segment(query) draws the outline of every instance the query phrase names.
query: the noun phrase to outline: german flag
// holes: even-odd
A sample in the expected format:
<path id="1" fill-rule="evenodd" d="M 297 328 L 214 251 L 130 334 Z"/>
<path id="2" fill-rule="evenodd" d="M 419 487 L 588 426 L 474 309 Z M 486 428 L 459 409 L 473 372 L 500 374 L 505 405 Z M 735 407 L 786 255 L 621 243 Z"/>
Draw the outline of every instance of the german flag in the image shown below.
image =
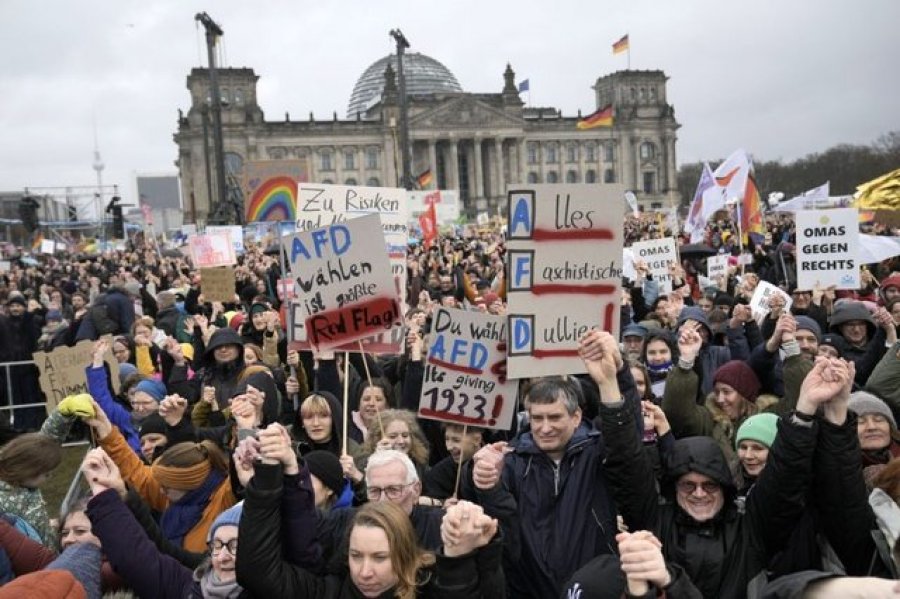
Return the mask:
<path id="1" fill-rule="evenodd" d="M 612 45 L 613 53 L 615 55 L 629 50 L 629 37 L 627 33 L 620 39 Z"/>
<path id="2" fill-rule="evenodd" d="M 613 106 L 610 104 L 598 110 L 579 121 L 575 126 L 580 130 L 585 130 L 600 127 L 611 127 L 613 124 Z"/>
<path id="3" fill-rule="evenodd" d="M 417 180 L 418 185 L 420 189 L 424 189 L 431 185 L 433 181 L 433 176 L 430 168 L 418 175 Z"/>

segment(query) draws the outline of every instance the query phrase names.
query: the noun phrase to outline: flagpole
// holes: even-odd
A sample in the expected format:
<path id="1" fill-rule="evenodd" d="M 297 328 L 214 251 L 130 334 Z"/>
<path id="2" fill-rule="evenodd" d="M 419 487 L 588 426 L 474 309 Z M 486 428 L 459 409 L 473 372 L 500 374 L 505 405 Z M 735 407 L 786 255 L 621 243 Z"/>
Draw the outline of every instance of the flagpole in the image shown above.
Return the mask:
<path id="1" fill-rule="evenodd" d="M 626 49 L 627 51 L 627 70 L 631 71 L 630 52 L 630 37 L 629 35 L 628 44 L 628 45 Z"/>

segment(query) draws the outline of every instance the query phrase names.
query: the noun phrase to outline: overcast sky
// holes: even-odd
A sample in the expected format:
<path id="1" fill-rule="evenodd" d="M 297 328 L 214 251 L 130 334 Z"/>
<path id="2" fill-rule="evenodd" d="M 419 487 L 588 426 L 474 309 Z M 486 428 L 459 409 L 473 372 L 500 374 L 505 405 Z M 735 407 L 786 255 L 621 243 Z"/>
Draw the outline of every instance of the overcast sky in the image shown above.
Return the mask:
<path id="1" fill-rule="evenodd" d="M 530 79 L 532 104 L 559 107 L 567 117 L 594 110 L 591 86 L 597 77 L 626 67 L 626 55 L 612 56 L 611 44 L 627 32 L 630 36 L 632 69 L 663 69 L 669 77 L 668 96 L 679 122 L 678 163 L 720 158 L 740 146 L 761 159 L 792 159 L 842 143 L 868 144 L 885 132 L 900 129 L 899 35 L 900 0 L 762 0 L 738 3 L 707 0 L 649 1 L 448 0 L 443 2 L 387 0 L 298 1 L 88 0 L 1 0 L 0 13 L 0 191 L 55 185 L 93 185 L 94 121 L 105 167 L 103 183 L 118 183 L 126 202 L 134 201 L 135 173 L 175 173 L 176 146 L 172 140 L 178 109 L 190 106 L 185 80 L 191 67 L 207 65 L 202 33 L 193 19 L 196 12 L 206 9 L 225 31 L 223 51 L 227 66 L 252 67 L 259 76 L 259 101 L 268 119 L 307 118 L 310 111 L 326 119 L 336 110 L 343 119 L 355 81 L 371 63 L 394 50 L 387 31 L 400 26 L 414 50 L 436 58 L 451 69 L 466 92 L 500 92 L 505 64 L 510 61 L 518 79 Z"/>

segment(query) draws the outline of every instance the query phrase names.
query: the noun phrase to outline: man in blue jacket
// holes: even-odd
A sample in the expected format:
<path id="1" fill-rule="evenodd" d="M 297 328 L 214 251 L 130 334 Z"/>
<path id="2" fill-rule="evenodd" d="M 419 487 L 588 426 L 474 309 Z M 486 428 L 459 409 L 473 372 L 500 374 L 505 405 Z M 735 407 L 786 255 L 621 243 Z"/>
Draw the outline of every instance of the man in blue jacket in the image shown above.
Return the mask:
<path id="1" fill-rule="evenodd" d="M 512 497 L 517 503 L 521 552 L 518 559 L 505 561 L 509 597 L 534 598 L 558 597 L 566 581 L 575 571 L 599 554 L 616 553 L 616 514 L 620 513 L 630 530 L 652 529 L 657 520 L 658 500 L 652 468 L 637 431 L 631 397 L 634 386 L 628 367 L 624 364 L 615 339 L 607 332 L 591 331 L 582 338 L 579 351 L 590 377 L 599 388 L 601 403 L 598 430 L 582 419 L 580 382 L 572 376 L 539 378 L 530 388 L 524 402 L 532 427 L 508 447 L 502 442 L 485 447 L 475 455 L 472 476 L 475 497 L 488 513 Z"/>

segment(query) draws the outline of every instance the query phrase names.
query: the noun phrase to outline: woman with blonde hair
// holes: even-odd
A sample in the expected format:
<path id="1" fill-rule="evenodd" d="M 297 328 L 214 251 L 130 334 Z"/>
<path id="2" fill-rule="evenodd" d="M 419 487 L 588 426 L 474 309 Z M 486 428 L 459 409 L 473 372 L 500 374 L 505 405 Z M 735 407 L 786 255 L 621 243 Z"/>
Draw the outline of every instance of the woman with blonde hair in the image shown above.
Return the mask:
<path id="1" fill-rule="evenodd" d="M 153 510 L 161 513 L 160 526 L 164 536 L 172 543 L 192 552 L 203 552 L 206 548 L 208 531 L 216 517 L 236 502 L 230 485 L 228 456 L 212 441 L 178 443 L 170 447 L 148 467 L 129 446 L 120 432 L 112 426 L 100 407 L 94 402 L 96 416 L 87 421 L 94 429 L 99 443 L 120 470 L 123 478 Z"/>
<path id="2" fill-rule="evenodd" d="M 485 515 L 481 507 L 464 501 L 448 509 L 441 526 L 443 550 L 436 555 L 420 548 L 410 518 L 402 508 L 389 501 L 368 503 L 355 513 L 348 528 L 347 560 L 338 572 L 323 576 L 314 574 L 302 566 L 287 561 L 283 556 L 282 538 L 290 538 L 296 552 L 298 544 L 313 548 L 316 513 L 308 469 L 299 463 L 285 431 L 276 424 L 259 433 L 260 460 L 253 462 L 255 474 L 248 484 L 240 526 L 240 546 L 237 557 L 237 581 L 251 596 L 338 599 L 355 597 L 400 599 L 465 597 L 472 599 L 505 596 L 505 591 L 499 565 L 500 542 L 490 543 L 497 530 L 497 521 Z M 282 516 L 283 494 L 292 493 L 290 515 Z"/>

